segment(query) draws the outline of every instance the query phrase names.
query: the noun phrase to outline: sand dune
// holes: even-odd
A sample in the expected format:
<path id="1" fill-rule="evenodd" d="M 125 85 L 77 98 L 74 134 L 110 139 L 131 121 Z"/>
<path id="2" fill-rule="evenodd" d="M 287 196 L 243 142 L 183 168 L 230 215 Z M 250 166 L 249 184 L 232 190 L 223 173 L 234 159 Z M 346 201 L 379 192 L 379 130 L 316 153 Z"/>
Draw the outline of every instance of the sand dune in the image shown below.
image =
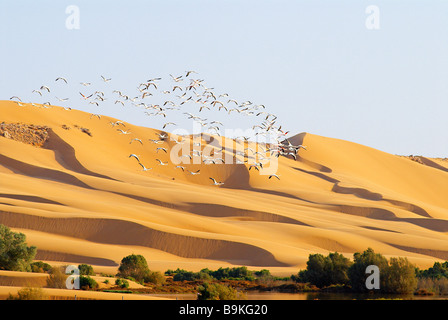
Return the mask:
<path id="1" fill-rule="evenodd" d="M 130 300 L 165 300 L 168 298 L 161 297 L 147 296 L 136 294 L 127 294 L 107 292 L 102 292 L 92 291 L 59 289 L 48 288 L 44 288 L 43 292 L 49 299 L 62 300 Z M 10 294 L 14 296 L 17 295 L 18 290 L 21 288 L 17 286 L 0 286 L 0 299 L 4 299 L 8 298 Z"/>
<path id="2" fill-rule="evenodd" d="M 131 135 L 121 135 L 109 122 L 118 120 L 104 116 L 99 119 L 84 112 L 57 107 L 41 108 L 25 104 L 22 108 L 12 101 L 1 101 L 0 107 L 4 123 L 46 126 L 48 134 L 42 146 L 36 146 L 13 138 L 15 131 L 0 138 L 0 222 L 27 235 L 28 243 L 38 246 L 38 259 L 55 263 L 88 263 L 114 274 L 123 256 L 133 253 L 145 255 L 151 269 L 162 271 L 179 267 L 194 270 L 224 266 L 243 265 L 256 269 L 269 268 L 273 273 L 289 275 L 304 267 L 309 254 L 338 251 L 351 258 L 353 253 L 370 247 L 387 256 L 405 256 L 421 267 L 428 267 L 438 260 L 448 260 L 448 167 L 443 159 L 422 158 L 419 162 L 347 141 L 304 133 L 289 138 L 292 144 L 304 144 L 308 150 L 300 150 L 296 161 L 290 157 L 279 157 L 278 180 L 269 178 L 243 164 L 183 164 L 188 171 L 200 170 L 200 175 L 192 175 L 170 163 L 170 156 L 149 140 L 157 138 L 158 130 L 125 124 Z M 212 137 L 213 145 L 220 149 L 226 138 Z M 137 154 L 144 165 L 152 170 L 146 172 L 130 154 Z M 209 177 L 225 182 L 222 186 L 212 186 Z M 168 141 L 162 146 L 170 150 L 175 147 L 176 142 Z M 140 138 L 144 143 L 131 142 L 131 138 Z M 159 165 L 156 159 L 169 163 L 165 166 Z M 236 146 L 224 151 L 230 154 Z"/>

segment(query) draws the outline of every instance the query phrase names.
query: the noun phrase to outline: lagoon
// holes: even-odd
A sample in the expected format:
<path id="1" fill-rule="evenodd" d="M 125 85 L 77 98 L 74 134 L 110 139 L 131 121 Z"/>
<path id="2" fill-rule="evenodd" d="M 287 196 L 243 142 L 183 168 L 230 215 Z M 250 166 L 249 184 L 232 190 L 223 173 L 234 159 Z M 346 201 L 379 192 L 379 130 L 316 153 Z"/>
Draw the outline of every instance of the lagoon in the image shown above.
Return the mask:
<path id="1" fill-rule="evenodd" d="M 408 295 L 386 294 L 365 294 L 343 293 L 308 292 L 291 293 L 287 293 L 271 291 L 268 292 L 264 291 L 248 291 L 246 295 L 247 300 L 326 300 L 356 300 L 379 299 L 388 299 L 411 300 L 448 300 L 448 296 L 444 295 L 440 296 L 439 295 L 431 296 L 421 296 L 409 294 Z M 171 298 L 175 300 L 196 300 L 198 295 L 191 293 L 187 294 L 145 294 L 150 296 L 166 298 Z"/>

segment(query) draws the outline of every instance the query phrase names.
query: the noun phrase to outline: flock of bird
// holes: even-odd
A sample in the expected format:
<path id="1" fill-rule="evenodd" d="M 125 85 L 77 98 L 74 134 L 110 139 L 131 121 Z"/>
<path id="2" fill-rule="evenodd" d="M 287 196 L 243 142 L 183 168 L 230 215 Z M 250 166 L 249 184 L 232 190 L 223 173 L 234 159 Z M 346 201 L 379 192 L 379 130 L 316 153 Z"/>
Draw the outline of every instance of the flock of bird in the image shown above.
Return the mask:
<path id="1" fill-rule="evenodd" d="M 131 106 L 141 108 L 146 116 L 168 118 L 172 112 L 183 115 L 185 119 L 192 121 L 200 126 L 202 132 L 198 136 L 209 140 L 213 136 L 221 137 L 222 122 L 217 120 L 210 121 L 201 114 L 214 111 L 225 112 L 227 116 L 234 114 L 245 116 L 252 116 L 260 122 L 255 124 L 251 128 L 252 136 L 225 137 L 236 144 L 237 148 L 213 145 L 212 154 L 206 155 L 204 151 L 202 140 L 192 140 L 194 149 L 187 154 L 182 154 L 182 164 L 187 163 L 195 157 L 199 157 L 204 164 L 220 164 L 227 163 L 222 154 L 230 152 L 234 164 L 249 164 L 249 171 L 253 168 L 258 171 L 262 171 L 264 165 L 275 157 L 286 156 L 296 159 L 299 150 L 305 146 L 291 144 L 285 136 L 289 133 L 276 124 L 277 116 L 266 111 L 265 105 L 254 104 L 250 101 L 239 102 L 231 97 L 226 93 L 218 94 L 211 88 L 207 87 L 204 80 L 192 77 L 198 72 L 190 70 L 180 75 L 174 76 L 170 74 L 169 82 L 163 87 L 162 78 L 152 78 L 146 81 L 139 83 L 134 94 L 128 94 L 121 90 L 112 90 L 112 98 L 113 104 L 123 107 Z M 156 145 L 156 153 L 162 152 L 168 154 L 169 149 L 166 144 L 169 138 L 177 144 L 182 144 L 190 140 L 187 135 L 168 134 L 165 129 L 179 126 L 174 121 L 168 121 L 163 124 L 161 132 L 156 134 L 155 138 L 147 140 Z M 92 82 L 80 82 L 79 98 L 89 106 L 99 107 L 105 104 L 110 106 L 109 98 L 103 91 L 91 89 Z M 49 101 L 40 103 L 30 102 L 32 106 L 44 108 L 51 108 L 52 104 L 48 97 L 54 91 L 47 85 L 43 85 L 36 89 L 32 90 L 32 94 Z M 117 133 L 123 135 L 133 134 L 122 121 L 110 122 L 111 127 L 116 127 Z M 135 158 L 144 171 L 149 171 L 153 169 L 144 165 L 137 154 L 131 153 L 128 158 Z M 192 175 L 200 175 L 200 170 L 192 172 L 181 165 L 176 165 L 174 169 L 179 169 Z M 132 137 L 129 143 L 146 144 L 145 140 L 140 137 Z M 68 85 L 69 81 L 63 77 L 59 77 L 54 80 L 60 85 Z M 24 106 L 22 99 L 17 96 L 13 96 L 9 99 L 14 101 L 20 106 Z M 113 79 L 101 76 L 101 81 L 109 87 Z M 59 103 L 69 104 L 69 98 L 62 98 L 55 96 Z M 225 183 L 209 177 L 213 185 L 221 186 Z M 158 165 L 163 166 L 169 165 L 169 162 L 156 158 Z M 101 114 L 95 112 L 90 115 L 91 119 L 96 118 L 101 119 Z M 274 173 L 267 175 L 269 179 L 274 178 L 281 179 L 278 175 Z M 263 136 L 266 142 L 254 142 L 250 139 L 258 139 Z M 63 106 L 65 110 L 71 111 L 71 107 Z"/>

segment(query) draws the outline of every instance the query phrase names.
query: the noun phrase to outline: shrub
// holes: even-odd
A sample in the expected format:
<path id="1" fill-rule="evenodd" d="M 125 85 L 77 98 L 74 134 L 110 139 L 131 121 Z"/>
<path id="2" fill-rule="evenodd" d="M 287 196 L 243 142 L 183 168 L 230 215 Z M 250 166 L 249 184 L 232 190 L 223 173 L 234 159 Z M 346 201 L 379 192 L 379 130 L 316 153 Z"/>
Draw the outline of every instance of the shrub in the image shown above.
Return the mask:
<path id="1" fill-rule="evenodd" d="M 93 268 L 91 265 L 84 264 L 80 264 L 79 266 L 78 264 L 79 274 L 82 275 L 95 275 Z"/>
<path id="2" fill-rule="evenodd" d="M 178 270 L 174 271 L 173 281 L 191 281 L 196 280 L 196 276 L 194 272 L 181 269 L 176 269 Z"/>
<path id="3" fill-rule="evenodd" d="M 340 284 L 344 285 L 349 283 L 348 271 L 352 263 L 349 259 L 340 254 L 336 252 L 328 254 L 329 263 L 326 270 L 329 274 L 329 281 L 331 285 L 335 285 Z"/>
<path id="4" fill-rule="evenodd" d="M 293 280 L 307 283 L 308 282 L 315 285 L 320 288 L 328 286 L 340 284 L 341 285 L 345 285 L 349 283 L 348 271 L 352 264 L 350 260 L 339 253 L 335 252 L 336 253 L 331 253 L 327 256 L 320 254 L 310 254 L 307 263 L 307 269 L 299 273 L 297 277 L 293 277 Z"/>
<path id="5" fill-rule="evenodd" d="M 116 285 L 122 288 L 128 288 L 129 286 L 129 282 L 127 280 L 120 278 L 119 278 L 115 280 L 115 285 Z"/>
<path id="6" fill-rule="evenodd" d="M 30 264 L 31 272 L 38 273 L 42 273 L 46 272 L 51 271 L 52 267 L 47 263 L 45 263 L 41 261 L 37 261 Z"/>
<path id="7" fill-rule="evenodd" d="M 163 284 L 167 281 L 166 280 L 162 273 L 157 271 L 150 271 L 148 275 L 144 278 L 144 282 L 146 282 L 156 284 Z"/>
<path id="8" fill-rule="evenodd" d="M 212 277 L 219 280 L 224 279 L 231 279 L 250 280 L 254 280 L 253 274 L 252 271 L 248 270 L 247 267 L 243 266 L 243 267 L 226 268 L 222 268 L 222 267 L 215 271 L 207 271 Z"/>
<path id="9" fill-rule="evenodd" d="M 41 288 L 26 287 L 19 290 L 18 291 L 16 297 L 11 294 L 8 295 L 10 296 L 6 299 L 8 300 L 46 300 L 49 298 L 48 297 Z"/>
<path id="10" fill-rule="evenodd" d="M 445 263 L 435 262 L 433 266 L 434 267 L 431 267 L 426 270 L 417 270 L 417 276 L 420 277 L 426 277 L 438 279 L 443 278 L 448 278 L 448 261 L 443 262 Z"/>
<path id="11" fill-rule="evenodd" d="M 386 286 L 386 277 L 381 276 L 387 274 L 388 262 L 386 258 L 380 254 L 375 253 L 373 249 L 369 248 L 362 253 L 358 253 L 358 252 L 354 254 L 354 262 L 348 271 L 351 286 L 354 291 L 359 292 L 364 292 L 369 291 L 366 287 L 365 281 L 369 275 L 365 272 L 367 267 L 370 265 L 375 265 L 379 268 L 380 272 L 380 289 L 385 288 Z"/>
<path id="12" fill-rule="evenodd" d="M 148 267 L 146 259 L 141 255 L 137 255 L 133 254 L 123 258 L 120 265 L 118 271 L 117 276 L 125 278 L 131 276 L 139 282 L 144 281 L 145 277 L 149 276 L 150 271 Z"/>
<path id="13" fill-rule="evenodd" d="M 0 270 L 23 271 L 31 271 L 31 267 L 30 265 L 36 254 L 37 248 L 34 246 L 28 247 L 26 243 L 26 236 L 22 233 L 17 233 L 13 232 L 6 226 L 0 224 Z"/>
<path id="14" fill-rule="evenodd" d="M 425 292 L 428 294 L 447 295 L 448 293 L 448 279 L 446 278 L 419 278 L 417 284 L 417 294 L 422 294 L 420 293 Z"/>
<path id="15" fill-rule="evenodd" d="M 409 262 L 407 258 L 398 257 L 400 258 L 390 258 L 388 267 L 385 276 L 385 287 L 383 291 L 391 293 L 396 293 L 400 294 L 413 293 L 417 286 L 417 280 L 415 270 L 415 266 Z"/>
<path id="16" fill-rule="evenodd" d="M 167 276 L 174 276 L 176 272 L 173 270 L 169 269 L 167 270 L 166 270 L 164 274 Z"/>
<path id="17" fill-rule="evenodd" d="M 187 281 L 206 280 L 211 280 L 212 276 L 210 275 L 211 271 L 208 269 L 202 269 L 202 270 L 198 272 L 194 272 L 181 269 L 178 268 L 178 269 L 174 271 L 170 270 L 166 272 L 165 273 L 165 274 L 174 275 L 173 277 L 173 281 Z"/>
<path id="18" fill-rule="evenodd" d="M 80 285 L 81 289 L 86 290 L 91 289 L 95 289 L 98 287 L 98 283 L 93 279 L 89 276 L 85 276 L 81 275 L 80 277 L 79 275 Z"/>
<path id="19" fill-rule="evenodd" d="M 263 269 L 258 271 L 253 272 L 254 275 L 258 277 L 269 276 L 271 276 L 271 274 L 269 270 L 267 269 Z"/>
<path id="20" fill-rule="evenodd" d="M 269 286 L 273 285 L 276 279 L 273 275 L 271 275 L 270 271 L 266 269 L 263 269 L 259 271 L 255 271 L 254 274 L 257 278 L 256 281 L 261 285 L 265 286 Z"/>
<path id="21" fill-rule="evenodd" d="M 304 283 L 308 282 L 306 278 L 307 272 L 307 270 L 300 270 L 297 275 L 291 275 L 290 279 L 296 282 L 303 283 Z"/>
<path id="22" fill-rule="evenodd" d="M 244 294 L 240 293 L 233 287 L 220 284 L 216 283 L 211 283 L 205 282 L 204 284 L 198 287 L 198 300 L 240 300 L 245 298 Z"/>
<path id="23" fill-rule="evenodd" d="M 365 281 L 370 274 L 366 274 L 366 268 L 370 265 L 374 265 L 378 267 L 380 272 L 380 286 L 379 291 L 388 293 L 405 294 L 414 292 L 417 287 L 416 268 L 414 265 L 409 262 L 407 258 L 400 257 L 396 258 L 392 258 L 388 261 L 385 257 L 380 254 L 377 254 L 370 248 L 361 253 L 354 253 L 354 263 L 349 271 L 350 281 L 353 291 L 362 292 L 368 291 Z"/>
<path id="24" fill-rule="evenodd" d="M 99 274 L 103 277 L 109 277 L 113 278 L 115 276 L 112 274 L 101 273 Z"/>
<path id="25" fill-rule="evenodd" d="M 66 280 L 68 276 L 63 273 L 61 269 L 62 268 L 54 267 L 50 270 L 50 274 L 47 280 L 47 286 L 51 288 L 56 288 L 65 289 L 66 287 Z"/>
<path id="26" fill-rule="evenodd" d="M 201 270 L 200 272 L 196 274 L 197 281 L 198 280 L 212 280 L 213 278 L 207 271 Z"/>

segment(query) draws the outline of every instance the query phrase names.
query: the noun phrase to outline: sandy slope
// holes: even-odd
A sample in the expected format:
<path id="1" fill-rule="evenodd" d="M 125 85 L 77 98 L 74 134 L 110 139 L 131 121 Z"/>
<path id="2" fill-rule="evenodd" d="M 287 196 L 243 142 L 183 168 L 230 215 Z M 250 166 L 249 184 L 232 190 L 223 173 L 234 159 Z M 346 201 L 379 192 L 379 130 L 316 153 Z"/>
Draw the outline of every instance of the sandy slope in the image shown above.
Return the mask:
<path id="1" fill-rule="evenodd" d="M 52 288 L 42 288 L 43 292 L 47 299 L 54 300 L 168 300 L 168 298 L 161 297 L 157 296 L 148 296 L 137 294 L 128 294 L 108 292 L 87 291 L 81 290 L 56 289 Z M 15 286 L 0 286 L 0 299 L 7 299 L 11 295 L 16 296 L 21 287 Z"/>
<path id="2" fill-rule="evenodd" d="M 191 171 L 201 170 L 199 175 L 189 175 L 171 163 L 161 167 L 156 160 L 169 161 L 169 155 L 160 150 L 156 152 L 157 147 L 173 148 L 176 144 L 170 141 L 157 146 L 148 140 L 157 138 L 158 131 L 125 123 L 127 128 L 110 125 L 117 119 L 91 117 L 88 113 L 56 107 L 42 108 L 26 104 L 22 107 L 11 101 L 1 101 L 0 106 L 1 120 L 7 123 L 23 123 L 50 127 L 48 140 L 41 148 L 0 136 L 0 222 L 26 234 L 28 243 L 38 246 L 37 259 L 62 263 L 90 263 L 98 270 L 114 273 L 121 259 L 130 253 L 143 254 L 147 259 L 151 269 L 163 271 L 179 267 L 191 270 L 237 265 L 245 265 L 256 269 L 269 268 L 273 273 L 289 275 L 304 267 L 309 254 L 338 251 L 351 258 L 353 253 L 370 247 L 387 256 L 405 256 L 422 267 L 431 266 L 435 260 L 448 260 L 448 173 L 443 159 L 427 159 L 438 165 L 426 165 L 351 142 L 305 133 L 289 138 L 293 144 L 302 143 L 308 149 L 299 151 L 299 159 L 280 157 L 278 173 L 281 180 L 270 179 L 245 165 L 199 164 L 184 165 Z M 153 169 L 145 173 L 135 159 L 128 156 L 136 153 L 144 165 Z M 226 183 L 222 186 L 212 186 L 209 176 Z M 130 135 L 119 134 L 118 128 L 131 131 Z M 143 145 L 135 141 L 130 143 L 132 138 L 142 138 Z M 80 129 L 88 128 L 90 135 Z M 223 142 L 214 140 L 216 146 Z"/>

